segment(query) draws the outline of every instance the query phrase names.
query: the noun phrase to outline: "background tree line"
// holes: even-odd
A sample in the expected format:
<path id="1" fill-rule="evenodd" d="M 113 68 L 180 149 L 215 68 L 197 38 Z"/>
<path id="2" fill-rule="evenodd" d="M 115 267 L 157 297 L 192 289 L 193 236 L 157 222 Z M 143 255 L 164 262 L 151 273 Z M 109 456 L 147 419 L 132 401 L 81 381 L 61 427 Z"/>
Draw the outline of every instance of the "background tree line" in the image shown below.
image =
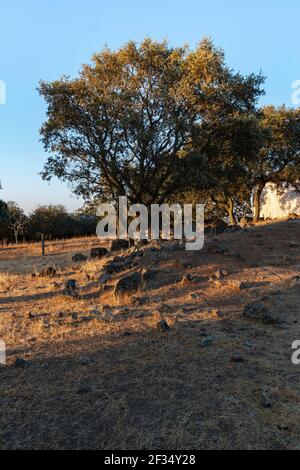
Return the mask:
<path id="1" fill-rule="evenodd" d="M 41 239 L 42 233 L 46 239 L 58 239 L 76 237 L 90 235 L 95 235 L 97 221 L 96 217 L 84 211 L 79 211 L 75 213 L 68 213 L 66 209 L 60 205 L 41 206 L 36 209 L 27 217 L 23 211 L 15 202 L 10 202 L 6 203 L 0 200 L 0 239 L 4 244 L 13 242 L 18 243 L 24 241 L 37 241 Z"/>

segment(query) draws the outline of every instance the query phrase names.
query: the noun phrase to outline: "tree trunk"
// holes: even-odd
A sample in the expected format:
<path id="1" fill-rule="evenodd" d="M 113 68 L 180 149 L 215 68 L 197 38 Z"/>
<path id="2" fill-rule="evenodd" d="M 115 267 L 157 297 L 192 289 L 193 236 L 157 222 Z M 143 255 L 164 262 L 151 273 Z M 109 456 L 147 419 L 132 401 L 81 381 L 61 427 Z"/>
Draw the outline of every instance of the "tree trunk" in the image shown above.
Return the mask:
<path id="1" fill-rule="evenodd" d="M 253 219 L 256 224 L 260 219 L 261 203 L 261 195 L 263 190 L 265 186 L 264 184 L 261 184 L 257 186 L 254 192 L 253 200 L 254 212 L 254 217 Z"/>
<path id="2" fill-rule="evenodd" d="M 234 214 L 234 204 L 232 199 L 230 198 L 228 198 L 226 207 L 227 207 L 228 214 L 230 223 L 230 225 L 236 225 L 236 220 Z"/>

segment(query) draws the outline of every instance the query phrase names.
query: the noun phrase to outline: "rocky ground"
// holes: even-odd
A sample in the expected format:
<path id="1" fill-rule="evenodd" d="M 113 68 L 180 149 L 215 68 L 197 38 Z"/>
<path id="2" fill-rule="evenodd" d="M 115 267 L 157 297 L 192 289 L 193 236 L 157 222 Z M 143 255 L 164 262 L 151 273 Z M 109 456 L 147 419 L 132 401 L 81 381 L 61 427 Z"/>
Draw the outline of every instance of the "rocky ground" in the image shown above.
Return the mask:
<path id="1" fill-rule="evenodd" d="M 300 285 L 300 220 L 268 223 L 207 235 L 204 249 L 198 252 L 188 252 L 176 242 L 131 249 L 109 252 L 94 239 L 61 243 L 43 259 L 33 247 L 16 249 L 12 257 L 10 250 L 0 250 L 0 336 L 7 346 L 7 366 L 0 366 L 0 449 L 150 449 L 299 449 L 300 427 L 300 367 L 292 364 L 292 342 L 300 340 L 299 315 Z"/>

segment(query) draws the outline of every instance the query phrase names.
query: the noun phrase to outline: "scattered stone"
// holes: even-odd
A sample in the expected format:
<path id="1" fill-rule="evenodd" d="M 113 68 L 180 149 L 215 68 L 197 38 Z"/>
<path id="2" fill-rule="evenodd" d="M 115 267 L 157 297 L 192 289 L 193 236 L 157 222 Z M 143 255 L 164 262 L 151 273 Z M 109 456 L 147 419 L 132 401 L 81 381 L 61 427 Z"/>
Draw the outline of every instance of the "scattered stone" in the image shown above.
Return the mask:
<path id="1" fill-rule="evenodd" d="M 30 312 L 28 314 L 28 319 L 34 320 L 44 318 L 49 316 L 49 314 L 47 313 L 43 313 L 37 314 Z"/>
<path id="2" fill-rule="evenodd" d="M 183 307 L 182 309 L 182 313 L 186 315 L 190 315 L 199 310 L 199 307 L 193 307 L 187 308 L 189 307 Z"/>
<path id="3" fill-rule="evenodd" d="M 142 285 L 144 290 L 157 289 L 168 285 L 175 284 L 181 281 L 182 277 L 176 273 L 174 273 L 174 270 L 164 270 L 164 271 L 156 269 L 144 269 L 142 273 Z"/>
<path id="4" fill-rule="evenodd" d="M 142 306 L 148 304 L 150 301 L 151 300 L 147 297 L 135 297 L 132 302 L 133 305 L 136 306 Z"/>
<path id="5" fill-rule="evenodd" d="M 241 290 L 245 290 L 250 289 L 254 287 L 254 283 L 252 282 L 241 282 L 239 286 L 240 291 Z"/>
<path id="6" fill-rule="evenodd" d="M 213 343 L 214 339 L 213 336 L 209 335 L 208 335 L 202 339 L 201 343 L 201 347 L 204 348 L 208 347 L 209 346 Z"/>
<path id="7" fill-rule="evenodd" d="M 117 239 L 111 241 L 110 250 L 112 252 L 114 252 L 128 249 L 130 246 L 130 244 L 128 240 Z"/>
<path id="8" fill-rule="evenodd" d="M 135 272 L 122 278 L 118 281 L 115 287 L 114 292 L 115 297 L 118 297 L 126 294 L 130 294 L 136 292 L 140 290 L 142 281 L 142 277 L 140 273 L 139 272 Z"/>
<path id="9" fill-rule="evenodd" d="M 100 285 L 106 284 L 111 278 L 111 275 L 107 273 L 103 273 L 100 277 L 98 283 L 99 281 Z"/>
<path id="10" fill-rule="evenodd" d="M 265 324 L 271 325 L 272 324 L 278 324 L 280 323 L 279 319 L 275 318 L 269 311 L 267 307 L 261 302 L 259 301 L 255 301 L 255 302 L 248 304 L 245 308 L 243 312 L 243 316 L 248 319 L 256 321 L 260 321 Z"/>
<path id="11" fill-rule="evenodd" d="M 234 354 L 231 358 L 231 362 L 236 363 L 242 363 L 244 362 L 244 358 L 239 354 Z"/>
<path id="12" fill-rule="evenodd" d="M 133 258 L 137 258 L 145 256 L 144 255 L 144 251 L 133 251 L 135 252 L 131 253 L 131 257 Z"/>
<path id="13" fill-rule="evenodd" d="M 107 256 L 109 252 L 108 251 L 106 248 L 102 247 L 95 247 L 91 249 L 90 255 L 91 259 L 101 259 L 106 256 Z"/>
<path id="14" fill-rule="evenodd" d="M 72 258 L 72 261 L 75 262 L 85 262 L 88 258 L 84 255 L 80 253 L 77 253 L 79 254 L 75 254 Z"/>
<path id="15" fill-rule="evenodd" d="M 157 323 L 157 327 L 158 331 L 163 332 L 169 332 L 171 329 L 167 322 L 164 320 L 162 320 Z"/>
<path id="16" fill-rule="evenodd" d="M 41 272 L 40 272 L 38 276 L 41 277 L 54 277 L 57 273 L 56 269 L 53 267 L 50 266 L 48 267 L 43 268 Z"/>
<path id="17" fill-rule="evenodd" d="M 28 361 L 24 360 L 26 359 L 20 358 L 16 358 L 15 363 L 14 361 L 14 366 L 18 368 L 24 368 L 28 365 Z"/>
<path id="18" fill-rule="evenodd" d="M 69 290 L 75 290 L 76 288 L 76 280 L 72 279 L 71 279 L 67 281 L 66 284 L 65 288 Z"/>
<path id="19" fill-rule="evenodd" d="M 70 297 L 74 297 L 75 299 L 79 299 L 80 297 L 77 290 L 76 280 L 72 279 L 66 282 L 65 289 L 65 294 Z"/>
<path id="20" fill-rule="evenodd" d="M 208 231 L 213 234 L 216 235 L 222 234 L 228 227 L 228 226 L 224 221 L 223 219 L 216 219 L 205 227 L 205 230 Z"/>

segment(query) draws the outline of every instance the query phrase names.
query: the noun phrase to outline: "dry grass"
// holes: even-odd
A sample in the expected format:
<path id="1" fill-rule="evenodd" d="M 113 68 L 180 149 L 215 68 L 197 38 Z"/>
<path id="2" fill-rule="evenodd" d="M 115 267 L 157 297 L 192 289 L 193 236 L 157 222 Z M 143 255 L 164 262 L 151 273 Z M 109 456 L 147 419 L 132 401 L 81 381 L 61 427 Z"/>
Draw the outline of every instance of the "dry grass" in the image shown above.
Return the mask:
<path id="1" fill-rule="evenodd" d="M 86 252 L 97 240 L 70 241 L 53 246 L 53 253 L 43 261 L 33 255 L 32 247 L 19 247 L 23 254 L 23 261 L 9 260 L 0 252 L 0 269 L 6 272 L 0 278 L 0 338 L 5 340 L 8 350 L 8 365 L 0 368 L 0 445 L 2 449 L 19 448 L 46 449 L 87 448 L 110 449 L 299 449 L 300 425 L 299 368 L 291 364 L 291 343 L 300 338 L 299 311 L 300 289 L 291 285 L 290 279 L 299 273 L 300 261 L 299 249 L 288 247 L 289 240 L 299 240 L 300 222 L 264 225 L 238 233 L 227 233 L 215 239 L 208 239 L 204 250 L 198 253 L 163 250 L 157 254 L 149 253 L 139 260 L 139 271 L 150 265 L 161 271 L 161 284 L 138 295 L 149 299 L 147 304 L 138 307 L 131 297 L 116 301 L 112 288 L 121 274 L 115 276 L 104 291 L 97 281 L 105 261 L 89 262 L 76 266 L 70 261 L 73 253 Z M 283 326 L 268 326 L 247 321 L 240 316 L 244 306 L 251 301 L 262 298 L 271 311 L 285 320 Z M 32 269 L 47 265 L 57 265 L 59 270 L 56 278 L 31 278 Z M 78 280 L 80 299 L 65 297 L 63 290 L 65 281 L 72 278 Z M 165 318 L 171 327 L 170 334 L 159 333 L 155 327 L 160 318 Z M 174 282 L 172 276 L 188 274 L 195 280 L 186 286 Z M 211 284 L 208 279 L 219 266 L 229 275 Z M 272 408 L 266 409 L 261 406 L 261 393 L 265 388 L 272 399 Z M 214 342 L 207 348 L 200 347 L 204 334 L 213 334 Z M 23 358 L 28 362 L 25 368 L 14 366 L 16 358 Z M 251 288 L 240 290 L 240 281 L 252 283 Z M 244 363 L 231 362 L 236 353 L 243 357 Z M 219 252 L 225 247 L 225 255 Z"/>

